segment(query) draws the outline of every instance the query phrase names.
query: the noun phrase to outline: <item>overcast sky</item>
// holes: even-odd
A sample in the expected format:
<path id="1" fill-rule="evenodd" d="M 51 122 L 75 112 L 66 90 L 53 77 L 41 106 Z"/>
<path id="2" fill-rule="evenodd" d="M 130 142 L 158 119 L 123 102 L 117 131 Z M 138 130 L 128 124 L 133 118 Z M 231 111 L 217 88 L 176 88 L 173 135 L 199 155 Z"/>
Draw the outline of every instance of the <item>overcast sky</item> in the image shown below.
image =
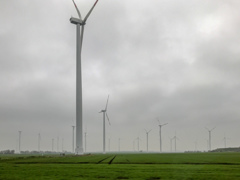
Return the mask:
<path id="1" fill-rule="evenodd" d="M 137 148 L 137 136 L 141 138 L 140 149 L 146 150 L 146 134 L 144 129 L 152 130 L 149 134 L 149 151 L 159 151 L 159 130 L 157 118 L 163 123 L 169 123 L 162 128 L 163 151 L 170 151 L 170 139 L 176 134 L 178 138 L 177 145 L 177 151 L 194 150 L 207 150 L 208 131 L 204 127 L 211 129 L 217 127 L 212 132 L 212 149 L 224 147 L 224 135 L 227 139 L 227 146 L 239 147 L 240 107 L 240 13 L 240 0 L 107 0 L 100 0 L 88 20 L 85 29 L 82 57 L 83 95 L 83 119 L 84 129 L 87 133 L 87 151 L 101 151 L 103 129 L 102 115 L 98 112 L 105 107 L 108 94 L 110 95 L 108 113 L 111 123 L 110 127 L 106 122 L 107 144 L 107 151 L 110 143 L 110 150 L 114 151 L 118 150 L 118 139 L 120 138 L 121 150 L 131 151 Z M 41 150 L 51 150 L 54 137 L 54 150 L 57 150 L 57 137 L 59 137 L 59 151 L 63 149 L 68 151 L 72 151 L 72 125 L 75 125 L 76 73 L 76 26 L 70 23 L 70 16 L 77 17 L 77 13 L 71 0 L 50 0 L 46 1 L 32 0 L 0 0 L 0 146 L 0 150 L 11 149 L 18 150 L 18 131 L 22 131 L 21 150 L 37 150 L 38 133 L 42 134 Z M 95 0 L 75 0 L 84 17 Z"/>

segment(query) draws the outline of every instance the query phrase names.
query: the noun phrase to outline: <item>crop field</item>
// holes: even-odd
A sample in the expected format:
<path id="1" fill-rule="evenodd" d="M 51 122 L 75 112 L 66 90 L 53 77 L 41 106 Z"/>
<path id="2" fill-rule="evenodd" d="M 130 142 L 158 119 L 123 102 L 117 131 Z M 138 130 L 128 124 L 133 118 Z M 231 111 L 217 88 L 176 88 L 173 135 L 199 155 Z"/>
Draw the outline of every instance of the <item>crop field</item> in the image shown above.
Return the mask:
<path id="1" fill-rule="evenodd" d="M 195 179 L 203 180 L 210 179 L 217 179 L 215 180 L 227 179 L 231 180 L 240 179 L 240 153 L 178 153 L 148 154 L 141 153 L 137 154 L 91 154 L 80 156 L 69 155 L 63 156 L 53 155 L 35 156 L 13 155 L 9 156 L 5 155 L 0 155 L 0 179 L 8 180 L 9 179 L 22 179 L 26 180 L 31 179 L 88 179 L 143 179 L 147 180 L 164 179 Z"/>

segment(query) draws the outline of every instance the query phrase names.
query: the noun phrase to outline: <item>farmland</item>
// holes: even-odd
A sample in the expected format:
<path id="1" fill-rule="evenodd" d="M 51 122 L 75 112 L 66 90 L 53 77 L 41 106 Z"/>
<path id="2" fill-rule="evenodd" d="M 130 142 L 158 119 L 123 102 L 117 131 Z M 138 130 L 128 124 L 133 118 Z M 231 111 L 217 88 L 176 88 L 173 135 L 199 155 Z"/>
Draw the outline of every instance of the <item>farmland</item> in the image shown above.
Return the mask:
<path id="1" fill-rule="evenodd" d="M 42 156 L 35 156 L 13 155 L 9 156 L 3 155 L 0 156 L 0 179 L 147 179 L 217 179 L 240 179 L 240 153 L 180 153 L 148 154 L 141 153 L 137 154 L 91 154 L 80 156 L 66 155 L 68 156 L 50 156 L 46 155 Z"/>

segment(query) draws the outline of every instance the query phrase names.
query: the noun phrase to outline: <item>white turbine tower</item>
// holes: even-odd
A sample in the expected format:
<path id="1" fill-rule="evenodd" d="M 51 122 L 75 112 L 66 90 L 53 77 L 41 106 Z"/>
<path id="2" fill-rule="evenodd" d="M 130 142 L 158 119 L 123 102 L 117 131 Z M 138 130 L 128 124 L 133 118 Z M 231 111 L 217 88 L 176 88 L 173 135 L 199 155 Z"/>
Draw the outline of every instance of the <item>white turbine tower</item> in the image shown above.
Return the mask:
<path id="1" fill-rule="evenodd" d="M 147 145 L 147 153 L 148 151 L 148 135 L 151 131 L 152 129 L 148 131 L 145 129 L 146 133 Z"/>
<path id="2" fill-rule="evenodd" d="M 77 50 L 76 57 L 77 64 L 76 71 L 76 148 L 75 153 L 78 154 L 83 154 L 83 132 L 82 113 L 82 84 L 81 65 L 81 56 L 83 39 L 84 29 L 84 24 L 85 26 L 87 20 L 98 1 L 99 0 L 96 0 L 94 4 L 83 20 L 77 6 L 74 1 L 75 0 L 72 0 L 77 11 L 79 18 L 77 18 L 71 17 L 70 20 L 71 23 L 76 25 L 77 27 L 77 41 L 76 46 Z M 80 30 L 80 26 L 81 28 L 81 33 Z"/>
<path id="3" fill-rule="evenodd" d="M 206 129 L 209 133 L 209 141 L 208 139 L 209 145 L 209 151 L 211 151 L 211 132 L 217 127 L 215 127 L 210 130 L 209 129 L 205 127 Z"/>
<path id="4" fill-rule="evenodd" d="M 40 152 L 40 146 L 41 136 L 39 132 L 38 137 L 38 152 Z"/>
<path id="5" fill-rule="evenodd" d="M 19 154 L 21 154 L 21 132 L 23 131 L 19 131 Z"/>
<path id="6" fill-rule="evenodd" d="M 110 125 L 111 125 L 109 119 L 108 115 L 107 114 L 107 109 L 109 98 L 109 94 L 108 96 L 105 109 L 100 111 L 99 113 L 103 113 L 103 153 L 105 154 L 106 153 L 105 146 L 106 148 L 105 144 L 107 143 L 105 143 L 106 139 L 105 126 L 105 117 L 107 117 L 109 124 Z"/>
<path id="7" fill-rule="evenodd" d="M 158 118 L 159 126 L 159 130 L 160 144 L 160 152 L 162 152 L 162 142 L 161 129 L 162 127 L 168 124 L 169 123 L 162 124 L 161 125 L 159 120 Z"/>

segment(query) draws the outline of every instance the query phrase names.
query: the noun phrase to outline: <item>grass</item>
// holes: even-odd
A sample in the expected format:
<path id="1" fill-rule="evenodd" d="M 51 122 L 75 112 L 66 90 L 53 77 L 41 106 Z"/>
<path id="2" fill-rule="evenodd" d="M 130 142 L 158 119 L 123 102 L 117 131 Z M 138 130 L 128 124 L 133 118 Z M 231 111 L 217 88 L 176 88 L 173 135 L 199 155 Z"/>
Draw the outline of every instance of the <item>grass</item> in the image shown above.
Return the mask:
<path id="1" fill-rule="evenodd" d="M 208 179 L 232 179 L 230 180 L 240 179 L 240 153 L 179 153 L 175 154 L 103 154 L 96 154 L 84 156 L 22 156 L 18 155 L 8 156 L 0 156 L 0 179 L 47 179 L 144 179 L 148 180 L 161 179 L 197 179 L 201 180 Z"/>

